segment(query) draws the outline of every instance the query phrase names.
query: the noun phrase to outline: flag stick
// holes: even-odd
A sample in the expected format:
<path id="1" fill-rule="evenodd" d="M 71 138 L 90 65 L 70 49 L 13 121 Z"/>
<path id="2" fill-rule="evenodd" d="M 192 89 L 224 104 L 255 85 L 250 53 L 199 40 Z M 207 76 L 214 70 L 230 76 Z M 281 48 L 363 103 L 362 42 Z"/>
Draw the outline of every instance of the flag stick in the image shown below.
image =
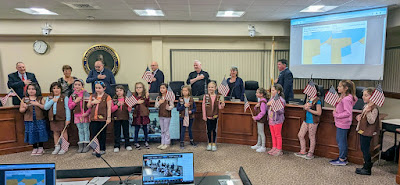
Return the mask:
<path id="1" fill-rule="evenodd" d="M 250 112 L 252 116 L 253 117 L 254 117 L 253 112 L 252 112 L 250 104 L 249 105 Z M 246 98 L 247 100 L 247 97 L 245 93 L 244 95 Z"/>
<path id="2" fill-rule="evenodd" d="M 16 95 L 21 102 L 22 100 L 13 88 L 10 89 L 13 90 Z"/>
<path id="3" fill-rule="evenodd" d="M 57 142 L 57 144 L 60 143 L 61 137 L 63 137 L 63 134 L 68 126 L 68 124 L 65 124 L 65 126 L 61 133 L 61 134 Z"/>
<path id="4" fill-rule="evenodd" d="M 105 124 L 101 130 L 97 133 L 86 147 L 90 146 L 90 144 L 94 141 L 95 137 L 96 139 L 97 137 L 107 126 L 107 124 Z"/>

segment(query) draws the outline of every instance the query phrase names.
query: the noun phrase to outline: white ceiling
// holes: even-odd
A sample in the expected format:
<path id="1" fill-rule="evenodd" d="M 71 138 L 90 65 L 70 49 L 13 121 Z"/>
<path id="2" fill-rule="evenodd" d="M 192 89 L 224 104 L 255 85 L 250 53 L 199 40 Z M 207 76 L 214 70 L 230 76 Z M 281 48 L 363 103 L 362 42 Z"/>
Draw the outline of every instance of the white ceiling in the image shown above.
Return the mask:
<path id="1" fill-rule="evenodd" d="M 86 20 L 87 16 L 93 16 L 97 20 L 162 20 L 207 21 L 277 21 L 299 17 L 318 15 L 322 13 L 300 13 L 299 11 L 311 5 L 324 5 L 339 6 L 339 7 L 326 13 L 342 12 L 356 10 L 393 5 L 400 5 L 400 0 L 0 0 L 0 19 L 57 19 L 80 20 Z M 18 11 L 13 8 L 28 8 L 35 7 L 45 8 L 60 15 L 51 16 L 29 15 Z M 162 9 L 166 17 L 141 17 L 137 15 L 132 11 L 134 9 Z M 217 18 L 216 14 L 218 10 L 240 10 L 246 12 L 244 16 L 240 18 Z M 89 3 L 92 5 L 101 7 L 97 10 L 76 10 L 62 3 L 72 3 Z"/>

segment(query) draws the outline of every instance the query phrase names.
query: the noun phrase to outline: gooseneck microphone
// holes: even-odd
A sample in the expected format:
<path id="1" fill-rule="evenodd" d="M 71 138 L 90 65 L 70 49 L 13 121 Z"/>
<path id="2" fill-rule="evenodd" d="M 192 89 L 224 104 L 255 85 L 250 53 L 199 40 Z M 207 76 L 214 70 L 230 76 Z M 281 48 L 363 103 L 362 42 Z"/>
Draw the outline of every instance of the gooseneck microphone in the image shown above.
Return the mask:
<path id="1" fill-rule="evenodd" d="M 97 158 L 101 158 L 109 167 L 115 174 L 116 175 L 118 176 L 119 180 L 119 184 L 122 185 L 126 185 L 122 180 L 120 176 L 120 175 L 117 174 L 117 173 L 107 161 L 103 158 L 101 154 L 97 153 L 96 152 L 96 156 Z"/>

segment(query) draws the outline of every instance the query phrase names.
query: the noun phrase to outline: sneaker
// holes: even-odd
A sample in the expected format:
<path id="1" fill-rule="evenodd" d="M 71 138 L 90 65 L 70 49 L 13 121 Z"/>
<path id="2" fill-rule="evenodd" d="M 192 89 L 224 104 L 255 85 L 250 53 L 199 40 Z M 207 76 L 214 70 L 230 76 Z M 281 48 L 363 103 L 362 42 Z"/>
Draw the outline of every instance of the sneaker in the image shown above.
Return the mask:
<path id="1" fill-rule="evenodd" d="M 127 146 L 126 149 L 128 151 L 132 151 L 133 150 L 131 146 Z"/>
<path id="2" fill-rule="evenodd" d="M 298 157 L 305 158 L 305 155 L 306 157 L 307 153 L 296 152 L 298 153 L 294 153 L 294 155 Z"/>
<path id="3" fill-rule="evenodd" d="M 141 148 L 138 142 L 137 144 L 136 142 L 135 147 L 137 150 L 141 150 Z"/>
<path id="4" fill-rule="evenodd" d="M 145 145 L 146 149 L 150 149 L 150 147 L 148 143 L 149 142 L 145 142 Z"/>
<path id="5" fill-rule="evenodd" d="M 344 166 L 348 164 L 348 161 L 347 160 L 341 161 L 342 160 L 338 160 L 329 164 L 332 164 L 330 165 L 339 166 Z"/>
<path id="6" fill-rule="evenodd" d="M 190 144 L 194 147 L 198 146 L 197 145 L 193 140 L 190 140 Z"/>
<path id="7" fill-rule="evenodd" d="M 312 153 L 308 153 L 307 156 L 306 154 L 304 158 L 308 160 L 314 159 L 314 155 Z"/>
<path id="8" fill-rule="evenodd" d="M 102 155 L 106 154 L 106 151 L 102 150 L 101 150 L 99 154 Z"/>
<path id="9" fill-rule="evenodd" d="M 266 152 L 266 148 L 265 147 L 261 147 L 257 149 L 256 148 L 256 152 L 262 152 L 260 153 L 265 152 Z"/>
<path id="10" fill-rule="evenodd" d="M 94 150 L 92 153 L 92 155 L 96 155 L 97 154 Z"/>
<path id="11" fill-rule="evenodd" d="M 62 149 L 58 152 L 58 155 L 62 155 L 66 153 L 66 151 Z"/>
<path id="12" fill-rule="evenodd" d="M 163 144 L 160 145 L 156 148 L 159 149 L 164 146 L 163 145 Z"/>
<path id="13" fill-rule="evenodd" d="M 43 147 L 39 147 L 37 151 L 36 155 L 43 155 L 44 154 L 44 150 Z"/>
<path id="14" fill-rule="evenodd" d="M 217 151 L 217 147 L 215 143 L 213 143 L 212 146 L 212 151 Z"/>
<path id="15" fill-rule="evenodd" d="M 207 146 L 206 150 L 209 151 L 213 150 L 212 149 L 211 143 L 210 142 Z"/>
<path id="16" fill-rule="evenodd" d="M 163 150 L 167 149 L 169 145 L 162 145 L 164 146 L 159 149 Z"/>
<path id="17" fill-rule="evenodd" d="M 35 147 L 32 151 L 31 155 L 33 156 L 37 154 L 38 149 L 36 148 Z"/>
<path id="18" fill-rule="evenodd" d="M 183 149 L 184 149 L 184 142 L 180 142 L 180 148 Z"/>
<path id="19" fill-rule="evenodd" d="M 266 153 L 271 154 L 275 152 L 276 148 L 273 148 Z"/>
<path id="20" fill-rule="evenodd" d="M 282 150 L 277 149 L 270 155 L 275 156 L 279 156 L 283 155 L 283 154 Z"/>
<path id="21" fill-rule="evenodd" d="M 114 153 L 118 153 L 120 150 L 120 149 L 116 147 L 115 149 L 114 147 Z"/>
<path id="22" fill-rule="evenodd" d="M 261 146 L 257 144 L 253 146 L 251 146 L 251 150 L 252 149 L 256 150 L 259 149 Z"/>
<path id="23" fill-rule="evenodd" d="M 332 164 L 333 163 L 335 163 L 340 159 L 338 158 L 331 160 L 328 162 Z"/>
<path id="24" fill-rule="evenodd" d="M 60 145 L 55 145 L 55 148 L 53 152 L 51 153 L 54 155 L 58 154 L 61 149 Z"/>

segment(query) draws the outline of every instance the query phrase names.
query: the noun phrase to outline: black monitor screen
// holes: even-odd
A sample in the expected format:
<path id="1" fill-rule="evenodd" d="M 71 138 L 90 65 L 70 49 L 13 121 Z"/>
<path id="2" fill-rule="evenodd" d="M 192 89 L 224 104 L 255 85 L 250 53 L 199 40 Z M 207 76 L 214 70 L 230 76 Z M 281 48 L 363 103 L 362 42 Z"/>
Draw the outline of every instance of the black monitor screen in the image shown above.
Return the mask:
<path id="1" fill-rule="evenodd" d="M 11 185 L 15 184 L 16 185 L 22 184 L 43 185 L 55 185 L 56 183 L 55 168 L 55 164 L 54 163 L 50 164 L 0 164 L 0 184 Z"/>

